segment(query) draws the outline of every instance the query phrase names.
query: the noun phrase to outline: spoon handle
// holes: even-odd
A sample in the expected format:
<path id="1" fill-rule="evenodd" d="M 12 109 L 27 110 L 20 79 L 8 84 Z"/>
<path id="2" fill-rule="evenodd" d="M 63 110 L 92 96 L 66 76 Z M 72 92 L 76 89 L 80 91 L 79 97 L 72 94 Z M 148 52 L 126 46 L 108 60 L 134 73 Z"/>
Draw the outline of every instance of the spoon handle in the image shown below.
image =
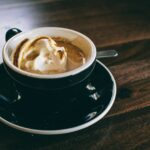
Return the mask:
<path id="1" fill-rule="evenodd" d="M 118 56 L 118 52 L 115 50 L 106 50 L 102 51 L 98 51 L 97 54 L 96 58 L 106 58 L 109 57 L 107 58 L 112 57 L 117 57 Z"/>

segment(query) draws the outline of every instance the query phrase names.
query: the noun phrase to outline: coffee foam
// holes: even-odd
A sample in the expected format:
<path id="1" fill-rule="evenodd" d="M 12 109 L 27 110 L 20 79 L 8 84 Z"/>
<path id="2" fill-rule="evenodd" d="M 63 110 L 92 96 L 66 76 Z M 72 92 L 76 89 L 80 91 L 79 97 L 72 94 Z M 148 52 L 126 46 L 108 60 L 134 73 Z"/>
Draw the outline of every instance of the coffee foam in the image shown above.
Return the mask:
<path id="1" fill-rule="evenodd" d="M 55 41 L 51 38 L 46 36 L 41 36 L 43 37 L 38 37 L 27 41 L 21 48 L 18 57 L 18 68 L 28 71 L 33 72 L 44 73 L 42 74 L 48 73 L 65 72 L 67 68 L 67 53 L 64 47 L 58 47 Z"/>

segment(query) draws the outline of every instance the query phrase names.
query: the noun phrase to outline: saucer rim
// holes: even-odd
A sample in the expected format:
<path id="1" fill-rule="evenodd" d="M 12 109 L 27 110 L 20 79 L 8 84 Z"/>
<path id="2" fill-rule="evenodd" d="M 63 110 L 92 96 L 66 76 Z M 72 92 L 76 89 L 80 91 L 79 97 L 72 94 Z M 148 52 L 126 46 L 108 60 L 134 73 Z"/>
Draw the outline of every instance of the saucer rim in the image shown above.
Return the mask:
<path id="1" fill-rule="evenodd" d="M 82 124 L 74 127 L 70 128 L 55 130 L 43 130 L 35 129 L 24 127 L 8 121 L 2 117 L 0 115 L 0 122 L 1 122 L 7 125 L 8 126 L 21 131 L 32 134 L 43 135 L 58 135 L 70 133 L 78 131 L 86 128 L 96 123 L 102 119 L 109 111 L 113 105 L 116 97 L 117 89 L 116 82 L 114 77 L 110 70 L 100 61 L 98 60 L 95 61 L 98 63 L 106 69 L 110 76 L 112 80 L 114 85 L 113 87 L 112 96 L 110 101 L 106 108 L 103 112 L 93 119 L 88 122 Z"/>

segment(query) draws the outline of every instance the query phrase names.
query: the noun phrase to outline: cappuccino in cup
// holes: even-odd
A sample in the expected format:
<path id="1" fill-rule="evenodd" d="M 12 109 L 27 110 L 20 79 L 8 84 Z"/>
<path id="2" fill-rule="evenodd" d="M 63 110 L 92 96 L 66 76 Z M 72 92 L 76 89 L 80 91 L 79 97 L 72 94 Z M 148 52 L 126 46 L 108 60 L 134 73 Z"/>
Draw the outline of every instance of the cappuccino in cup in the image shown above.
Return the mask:
<path id="1" fill-rule="evenodd" d="M 31 73 L 42 74 L 55 74 L 67 72 L 77 68 L 81 66 L 86 63 L 86 58 L 84 52 L 78 47 L 74 45 L 68 40 L 64 38 L 60 37 L 42 36 L 30 39 L 25 39 L 21 42 L 19 44 L 16 49 L 13 50 L 11 58 L 13 64 L 20 69 Z"/>

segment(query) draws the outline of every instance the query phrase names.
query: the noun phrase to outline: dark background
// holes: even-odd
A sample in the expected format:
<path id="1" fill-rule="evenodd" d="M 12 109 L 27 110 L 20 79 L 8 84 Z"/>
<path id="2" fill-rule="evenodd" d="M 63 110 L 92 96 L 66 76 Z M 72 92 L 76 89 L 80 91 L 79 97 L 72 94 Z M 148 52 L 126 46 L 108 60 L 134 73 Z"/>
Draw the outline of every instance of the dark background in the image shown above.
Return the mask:
<path id="1" fill-rule="evenodd" d="M 110 69 L 116 78 L 118 89 L 117 97 L 112 109 L 105 117 L 102 121 L 91 127 L 82 131 L 62 136 L 50 136 L 44 137 L 27 135 L 18 131 L 12 129 L 0 123 L 0 150 L 78 150 L 145 150 L 149 150 L 150 146 L 150 7 L 150 1 L 148 0 L 100 0 L 62 0 L 28 0 L 24 1 L 16 0 L 0 0 L 0 45 L 1 51 L 5 42 L 4 39 L 5 32 L 12 27 L 17 27 L 24 31 L 43 26 L 56 26 L 70 28 L 82 32 L 91 38 L 96 45 L 98 51 L 112 48 L 117 50 L 119 54 L 118 58 L 105 59 L 101 59 Z"/>

